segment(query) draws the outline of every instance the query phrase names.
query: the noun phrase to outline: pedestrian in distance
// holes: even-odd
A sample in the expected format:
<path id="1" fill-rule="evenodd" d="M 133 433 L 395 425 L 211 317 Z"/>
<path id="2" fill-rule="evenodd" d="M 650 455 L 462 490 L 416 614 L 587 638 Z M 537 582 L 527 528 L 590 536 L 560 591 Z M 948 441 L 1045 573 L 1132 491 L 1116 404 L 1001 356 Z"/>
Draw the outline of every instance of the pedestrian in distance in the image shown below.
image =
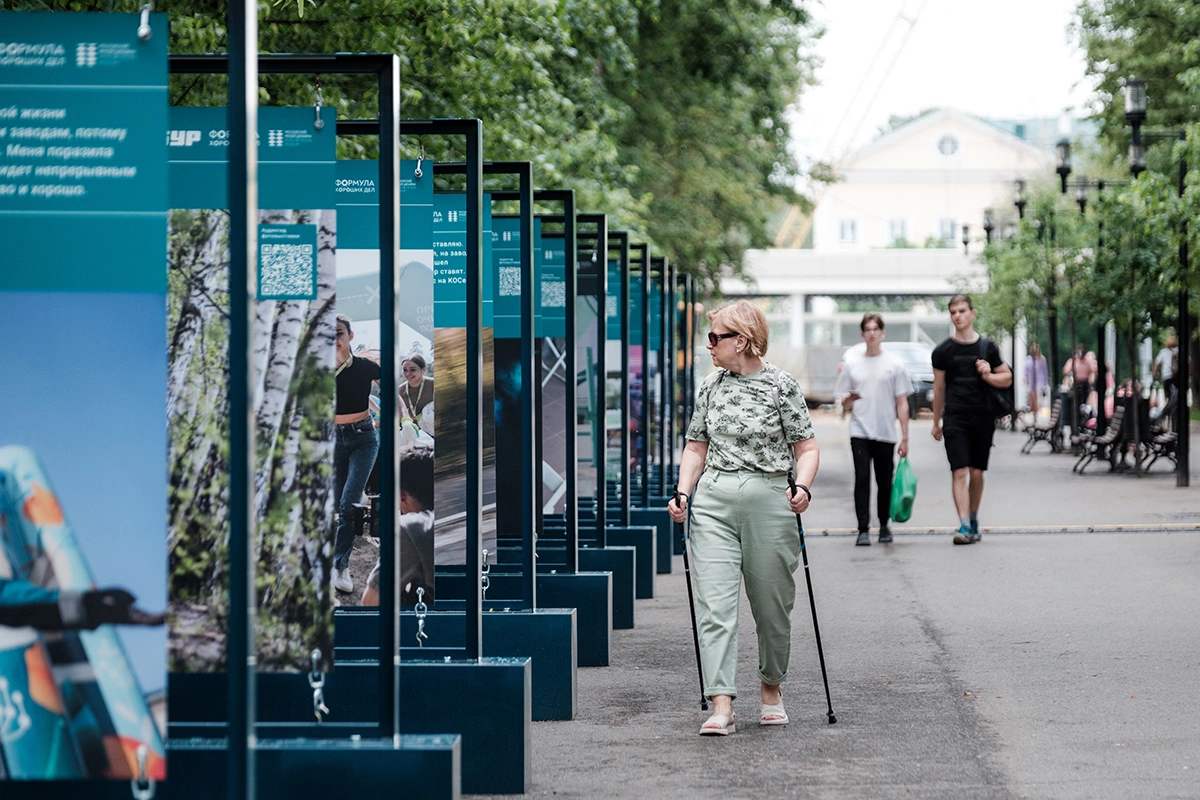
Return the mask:
<path id="1" fill-rule="evenodd" d="M 1025 379 L 1028 390 L 1028 407 L 1036 422 L 1040 406 L 1040 395 L 1042 390 L 1048 386 L 1048 366 L 1045 358 L 1041 353 L 1039 345 L 1035 342 L 1030 342 L 1025 363 Z"/>
<path id="2" fill-rule="evenodd" d="M 1164 347 L 1158 352 L 1153 363 L 1152 372 L 1152 379 L 1161 381 L 1164 390 L 1165 402 L 1169 401 L 1174 395 L 1175 388 L 1174 373 L 1178 363 L 1178 338 L 1172 333 L 1166 336 Z"/>
<path id="3" fill-rule="evenodd" d="M 877 488 L 878 540 L 881 544 L 894 541 L 889 526 L 894 468 L 893 449 L 897 447 L 901 458 L 908 456 L 909 396 L 914 388 L 902 360 L 882 350 L 885 331 L 883 319 L 878 313 L 866 313 L 860 323 L 861 336 L 866 344 L 866 354 L 845 364 L 838 376 L 835 392 L 845 410 L 850 412 L 850 441 L 855 474 L 854 499 L 858 525 L 857 546 L 870 546 L 869 516 L 870 472 L 873 464 Z M 900 424 L 900 436 L 896 430 L 897 418 Z"/>
<path id="4" fill-rule="evenodd" d="M 980 336 L 974 329 L 975 312 L 971 298 L 959 293 L 950 299 L 949 311 L 954 333 L 935 348 L 932 354 L 934 373 L 934 388 L 932 437 L 938 441 L 944 441 L 952 476 L 952 493 L 960 525 L 953 537 L 954 544 L 970 544 L 980 541 L 978 514 L 984 488 L 984 473 L 987 469 L 995 426 L 988 402 L 988 388 L 1007 389 L 1012 383 L 1012 371 L 1003 363 L 997 344 Z"/>
<path id="5" fill-rule="evenodd" d="M 705 695 L 713 701 L 714 713 L 702 726 L 700 735 L 726 735 L 735 731 L 733 701 L 736 697 L 738 593 L 743 579 L 757 628 L 761 725 L 784 725 L 789 721 L 782 702 L 781 684 L 787 676 L 790 656 L 791 617 L 796 591 L 794 574 L 801 560 L 796 515 L 808 510 L 819 463 L 819 450 L 803 395 L 796 378 L 763 360 L 768 348 L 768 325 L 762 311 L 748 301 L 739 301 L 711 311 L 708 346 L 716 370 L 701 385 L 680 466 L 679 486 L 691 490 L 668 503 L 670 517 L 681 524 L 691 512 L 690 539 Z M 794 470 L 798 491 L 788 492 L 789 474 Z"/>

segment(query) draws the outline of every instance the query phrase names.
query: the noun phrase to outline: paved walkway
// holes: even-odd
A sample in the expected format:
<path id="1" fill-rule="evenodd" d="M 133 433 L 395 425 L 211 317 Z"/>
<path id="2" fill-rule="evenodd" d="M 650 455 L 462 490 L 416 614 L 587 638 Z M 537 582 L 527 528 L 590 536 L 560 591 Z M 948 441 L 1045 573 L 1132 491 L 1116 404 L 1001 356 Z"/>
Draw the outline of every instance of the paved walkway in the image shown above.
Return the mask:
<path id="1" fill-rule="evenodd" d="M 1019 455 L 1020 436 L 999 435 L 984 507 L 984 539 L 970 548 L 950 545 L 949 470 L 923 419 L 914 426 L 912 458 L 921 478 L 915 517 L 888 546 L 854 547 L 850 462 L 844 422 L 830 415 L 816 420 L 824 452 L 812 510 L 806 517 L 811 568 L 837 723 L 829 726 L 802 574 L 795 616 L 792 671 L 784 690 L 791 726 L 759 728 L 753 620 L 742 603 L 737 734 L 722 739 L 696 735 L 707 714 L 700 711 L 681 557 L 671 575 L 658 576 L 655 599 L 638 601 L 636 629 L 615 632 L 612 667 L 580 670 L 578 719 L 533 724 L 533 797 L 912 798 L 1200 798 L 1200 695 L 1195 686 L 1200 657 L 1200 475 L 1190 489 L 1176 489 L 1172 476 L 1071 475 L 1069 456 Z M 1006 533 L 1024 525 L 1043 531 L 1065 525 L 1069 533 Z M 1120 524 L 1138 532 L 1083 532 Z"/>

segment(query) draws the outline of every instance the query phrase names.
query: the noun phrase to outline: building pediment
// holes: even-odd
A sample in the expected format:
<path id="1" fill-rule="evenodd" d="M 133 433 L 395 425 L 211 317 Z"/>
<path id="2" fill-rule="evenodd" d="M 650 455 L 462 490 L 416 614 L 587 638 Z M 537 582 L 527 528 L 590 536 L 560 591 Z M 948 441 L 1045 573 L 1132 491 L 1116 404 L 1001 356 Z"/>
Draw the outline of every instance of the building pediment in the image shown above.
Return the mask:
<path id="1" fill-rule="evenodd" d="M 855 152 L 840 166 L 839 173 L 847 180 L 856 180 L 859 174 L 883 175 L 905 173 L 934 174 L 982 172 L 994 175 L 998 170 L 1030 174 L 1052 166 L 1052 156 L 1003 129 L 967 113 L 950 109 L 938 109 L 899 127 Z"/>

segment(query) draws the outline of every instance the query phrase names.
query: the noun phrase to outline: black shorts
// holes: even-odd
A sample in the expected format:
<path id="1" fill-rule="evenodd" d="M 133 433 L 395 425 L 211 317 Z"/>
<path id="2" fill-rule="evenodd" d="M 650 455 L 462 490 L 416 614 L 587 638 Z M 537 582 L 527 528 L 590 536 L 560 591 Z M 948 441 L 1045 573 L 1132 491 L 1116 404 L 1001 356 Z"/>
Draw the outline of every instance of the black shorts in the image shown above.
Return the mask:
<path id="1" fill-rule="evenodd" d="M 987 470 L 995 429 L 994 420 L 985 412 L 980 414 L 951 414 L 944 417 L 942 428 L 948 460 L 952 471 L 968 467 L 981 470 Z"/>

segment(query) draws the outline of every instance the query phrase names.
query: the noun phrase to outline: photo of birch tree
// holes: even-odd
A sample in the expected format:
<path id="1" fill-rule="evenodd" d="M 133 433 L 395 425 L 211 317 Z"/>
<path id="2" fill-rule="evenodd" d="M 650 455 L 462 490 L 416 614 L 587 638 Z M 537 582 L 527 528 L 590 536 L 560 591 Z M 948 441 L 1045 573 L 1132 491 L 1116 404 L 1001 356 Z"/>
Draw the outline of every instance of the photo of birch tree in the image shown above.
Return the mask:
<path id="1" fill-rule="evenodd" d="M 253 409 L 257 433 L 253 490 L 258 556 L 255 585 L 258 614 L 258 655 L 260 671 L 311 669 L 310 652 L 318 648 L 324 656 L 323 670 L 332 667 L 333 600 L 329 583 L 333 540 L 332 456 L 333 450 L 336 212 L 332 210 L 260 211 L 260 224 L 309 224 L 317 227 L 318 292 L 315 300 L 259 301 L 252 331 Z M 229 215 L 225 210 L 173 210 L 169 218 L 168 286 L 169 566 L 169 661 L 172 672 L 224 670 L 227 590 L 229 435 L 228 417 Z"/>

